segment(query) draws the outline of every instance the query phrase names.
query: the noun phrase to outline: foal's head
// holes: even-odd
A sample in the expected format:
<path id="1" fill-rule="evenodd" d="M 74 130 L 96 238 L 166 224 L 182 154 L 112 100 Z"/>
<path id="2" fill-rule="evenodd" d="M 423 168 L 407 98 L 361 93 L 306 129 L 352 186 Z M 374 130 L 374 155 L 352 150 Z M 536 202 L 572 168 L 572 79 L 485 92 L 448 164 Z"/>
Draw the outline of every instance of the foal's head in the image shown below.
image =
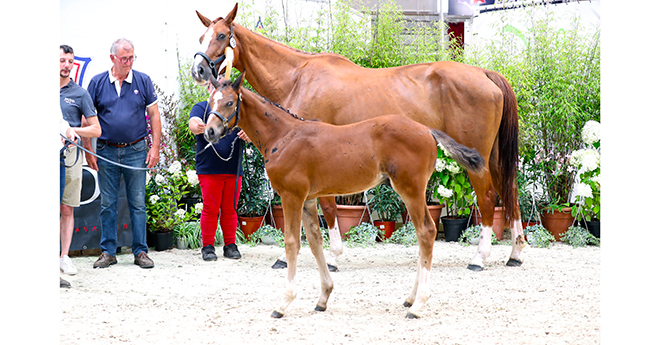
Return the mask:
<path id="1" fill-rule="evenodd" d="M 213 77 L 209 79 L 215 89 L 210 95 L 208 100 L 209 114 L 206 123 L 204 137 L 208 142 L 215 143 L 232 129 L 237 126 L 239 119 L 241 96 L 239 90 L 243 80 L 244 73 L 240 73 L 242 74 L 233 82 L 224 79 L 220 82 Z"/>

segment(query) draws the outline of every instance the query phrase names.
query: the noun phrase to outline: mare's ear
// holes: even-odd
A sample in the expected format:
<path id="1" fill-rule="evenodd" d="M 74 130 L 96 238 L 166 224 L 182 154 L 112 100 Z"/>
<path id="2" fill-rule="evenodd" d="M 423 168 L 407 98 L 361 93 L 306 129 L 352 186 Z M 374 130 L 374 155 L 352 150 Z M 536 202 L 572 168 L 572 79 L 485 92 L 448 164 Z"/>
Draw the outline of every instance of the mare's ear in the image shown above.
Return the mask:
<path id="1" fill-rule="evenodd" d="M 232 23 L 235 18 L 237 11 L 238 7 L 238 3 L 236 3 L 234 7 L 230 12 L 225 19 L 225 23 L 228 25 Z"/>
<path id="2" fill-rule="evenodd" d="M 197 15 L 205 27 L 209 27 L 212 23 L 212 21 L 204 16 L 200 13 L 197 11 L 196 10 Z"/>
<path id="3" fill-rule="evenodd" d="M 244 70 L 234 82 L 233 81 L 232 87 L 238 94 L 238 91 L 243 82 L 245 72 Z"/>

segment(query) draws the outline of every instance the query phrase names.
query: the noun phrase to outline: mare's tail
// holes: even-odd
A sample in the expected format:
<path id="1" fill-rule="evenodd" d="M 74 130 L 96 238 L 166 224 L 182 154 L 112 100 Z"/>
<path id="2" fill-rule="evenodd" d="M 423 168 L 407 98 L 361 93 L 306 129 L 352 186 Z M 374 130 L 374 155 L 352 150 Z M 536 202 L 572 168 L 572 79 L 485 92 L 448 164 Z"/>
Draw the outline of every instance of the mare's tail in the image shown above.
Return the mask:
<path id="1" fill-rule="evenodd" d="M 505 225 L 520 217 L 517 211 L 517 189 L 516 185 L 517 177 L 517 169 L 519 157 L 518 142 L 519 127 L 518 126 L 518 112 L 516 96 L 509 82 L 500 74 L 496 72 L 485 70 L 486 76 L 503 91 L 503 103 L 502 118 L 498 134 L 498 154 L 499 160 L 497 163 L 500 168 L 502 185 L 500 199 L 501 197 L 505 211 Z"/>
<path id="2" fill-rule="evenodd" d="M 429 128 L 436 142 L 441 144 L 449 153 L 452 159 L 453 159 L 470 171 L 477 172 L 485 168 L 485 161 L 479 152 L 474 149 L 470 149 L 465 146 L 458 143 L 452 138 L 445 133 L 437 129 Z"/>

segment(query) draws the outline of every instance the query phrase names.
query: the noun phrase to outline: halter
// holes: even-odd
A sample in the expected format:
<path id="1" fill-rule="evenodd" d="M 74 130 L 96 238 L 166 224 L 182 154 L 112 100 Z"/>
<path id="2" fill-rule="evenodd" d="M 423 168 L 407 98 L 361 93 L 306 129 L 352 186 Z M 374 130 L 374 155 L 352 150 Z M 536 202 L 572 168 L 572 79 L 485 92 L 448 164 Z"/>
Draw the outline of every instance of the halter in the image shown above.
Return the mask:
<path id="1" fill-rule="evenodd" d="M 204 52 L 198 52 L 194 55 L 194 59 L 198 55 L 202 57 L 208 64 L 211 70 L 213 77 L 217 79 L 218 75 L 216 68 L 219 65 L 224 61 L 226 57 L 224 53 L 216 59 L 212 61 Z M 236 41 L 233 34 L 233 22 L 230 27 L 229 45 L 232 49 L 236 47 Z"/>
<path id="2" fill-rule="evenodd" d="M 209 115 L 214 115 L 216 116 L 222 121 L 224 130 L 226 131 L 230 130 L 228 125 L 231 120 L 236 116 L 236 120 L 235 124 L 237 124 L 239 120 L 240 116 L 239 117 L 240 108 L 242 100 L 242 94 L 239 93 L 236 107 L 234 111 L 229 117 L 230 118 L 226 118 L 218 112 L 214 110 L 209 111 Z M 208 117 L 207 120 L 208 122 Z"/>

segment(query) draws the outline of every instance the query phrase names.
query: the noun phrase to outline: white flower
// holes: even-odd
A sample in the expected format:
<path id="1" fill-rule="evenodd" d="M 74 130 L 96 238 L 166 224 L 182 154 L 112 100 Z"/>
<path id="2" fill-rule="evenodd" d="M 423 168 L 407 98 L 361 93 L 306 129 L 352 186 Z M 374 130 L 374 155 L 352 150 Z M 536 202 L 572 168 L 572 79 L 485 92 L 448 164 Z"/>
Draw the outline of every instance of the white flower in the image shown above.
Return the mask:
<path id="1" fill-rule="evenodd" d="M 455 161 L 451 161 L 447 167 L 447 170 L 452 174 L 456 174 L 460 172 L 461 168 Z"/>
<path id="2" fill-rule="evenodd" d="M 145 185 L 148 185 L 151 179 L 151 175 L 152 174 L 148 173 L 146 175 L 146 181 Z"/>
<path id="3" fill-rule="evenodd" d="M 600 123 L 596 121 L 591 120 L 586 122 L 582 130 L 581 137 L 586 144 L 590 145 L 596 142 L 600 141 Z"/>
<path id="4" fill-rule="evenodd" d="M 442 172 L 446 167 L 446 165 L 445 161 L 440 159 L 436 159 L 435 167 L 435 171 L 440 172 Z"/>
<path id="5" fill-rule="evenodd" d="M 157 195 L 151 195 L 149 199 L 152 204 L 154 204 L 160 200 L 160 197 Z"/>
<path id="6" fill-rule="evenodd" d="M 202 212 L 203 207 L 203 203 L 200 202 L 195 204 L 194 209 L 195 214 L 201 214 Z"/>
<path id="7" fill-rule="evenodd" d="M 575 194 L 576 198 L 580 199 L 583 198 L 592 198 L 593 196 L 592 190 L 590 185 L 583 183 L 577 183 L 575 186 Z"/>
<path id="8" fill-rule="evenodd" d="M 176 213 L 175 211 L 175 216 L 180 219 L 185 217 L 186 211 L 183 209 L 177 209 Z"/>
<path id="9" fill-rule="evenodd" d="M 178 161 L 176 161 L 168 168 L 168 172 L 174 175 L 176 175 L 180 173 L 182 168 L 181 163 Z"/>
<path id="10" fill-rule="evenodd" d="M 445 156 L 450 157 L 449 153 L 441 143 L 438 143 L 437 145 L 439 149 L 443 152 Z"/>
<path id="11" fill-rule="evenodd" d="M 582 149 L 572 152 L 569 162 L 569 164 L 576 167 L 582 167 L 585 171 L 589 172 L 594 170 L 600 166 L 600 154 L 597 150 L 591 149 Z"/>
<path id="12" fill-rule="evenodd" d="M 442 185 L 440 185 L 437 189 L 438 194 L 443 198 L 449 198 L 453 195 L 453 191 L 450 189 L 449 189 Z"/>
<path id="13" fill-rule="evenodd" d="M 600 190 L 600 175 L 596 175 L 591 178 L 591 182 L 592 181 L 597 184 L 595 185 L 599 188 L 597 189 Z"/>
<path id="14" fill-rule="evenodd" d="M 197 186 L 195 185 L 199 184 L 199 180 L 195 170 L 191 170 L 186 172 L 186 175 L 188 179 L 188 182 L 193 186 Z"/>
<path id="15" fill-rule="evenodd" d="M 160 174 L 157 174 L 155 178 L 156 183 L 159 184 L 163 184 L 161 183 L 165 182 L 165 177 Z"/>

